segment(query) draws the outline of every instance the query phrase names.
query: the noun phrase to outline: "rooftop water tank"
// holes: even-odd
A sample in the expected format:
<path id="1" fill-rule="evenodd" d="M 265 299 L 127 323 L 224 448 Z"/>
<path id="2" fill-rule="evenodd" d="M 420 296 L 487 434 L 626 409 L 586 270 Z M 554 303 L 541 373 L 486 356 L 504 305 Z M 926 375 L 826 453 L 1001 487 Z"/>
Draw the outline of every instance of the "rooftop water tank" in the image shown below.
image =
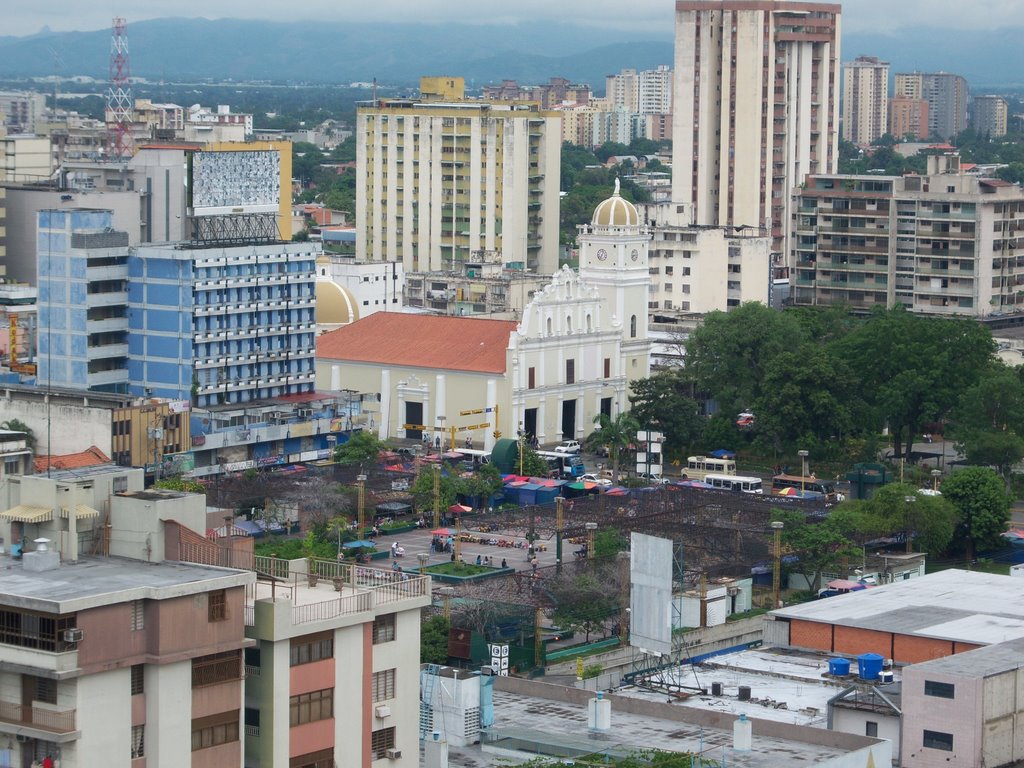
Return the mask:
<path id="1" fill-rule="evenodd" d="M 843 658 L 832 658 L 828 662 L 829 675 L 844 676 L 849 674 L 850 670 L 850 660 Z"/>
<path id="2" fill-rule="evenodd" d="M 873 680 L 877 680 L 882 669 L 884 658 L 878 654 L 872 653 L 866 653 L 858 656 L 858 675 L 860 679 L 869 681 Z"/>

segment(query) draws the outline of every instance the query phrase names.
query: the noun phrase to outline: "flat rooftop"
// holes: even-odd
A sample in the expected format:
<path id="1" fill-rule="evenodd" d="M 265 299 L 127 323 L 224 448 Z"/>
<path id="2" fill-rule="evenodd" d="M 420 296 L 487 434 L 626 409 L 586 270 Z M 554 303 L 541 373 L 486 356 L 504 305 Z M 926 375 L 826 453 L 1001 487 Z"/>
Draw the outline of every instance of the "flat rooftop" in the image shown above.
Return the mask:
<path id="1" fill-rule="evenodd" d="M 1013 577 L 973 571 L 951 569 L 917 578 L 775 610 L 770 615 L 775 618 L 802 620 L 945 640 L 988 645 L 1024 638 L 1024 592 Z"/>
<path id="2" fill-rule="evenodd" d="M 929 673 L 937 672 L 952 675 L 960 675 L 974 679 L 992 676 L 1017 669 L 1024 665 L 1024 640 L 1014 640 L 936 659 L 914 665 L 914 669 Z"/>
<path id="3" fill-rule="evenodd" d="M 670 704 L 629 700 L 616 694 L 611 694 L 611 729 L 602 735 L 588 731 L 586 702 L 594 693 L 527 681 L 498 678 L 493 694 L 495 723 L 487 733 L 499 739 L 480 746 L 450 748 L 450 765 L 465 768 L 482 768 L 496 764 L 491 750 L 518 744 L 560 748 L 573 753 L 605 753 L 620 755 L 652 749 L 674 752 L 702 753 L 705 758 L 722 761 L 724 754 L 728 765 L 746 768 L 765 768 L 815 766 L 861 750 L 871 749 L 876 766 L 886 764 L 890 758 L 890 745 L 879 740 L 818 729 L 753 720 L 753 750 L 733 751 L 732 723 L 736 718 L 713 713 L 689 712 Z M 519 691 L 502 690 L 508 684 L 515 686 Z M 563 691 L 570 700 L 560 700 Z M 866 753 L 860 764 L 868 762 Z"/>
<path id="4" fill-rule="evenodd" d="M 150 563 L 118 557 L 82 557 L 76 562 L 67 560 L 54 570 L 37 572 L 24 570 L 22 560 L 0 559 L 2 578 L 1 605 L 53 613 L 65 613 L 140 599 L 165 599 L 219 589 L 247 585 L 255 580 L 255 573 L 175 562 Z"/>

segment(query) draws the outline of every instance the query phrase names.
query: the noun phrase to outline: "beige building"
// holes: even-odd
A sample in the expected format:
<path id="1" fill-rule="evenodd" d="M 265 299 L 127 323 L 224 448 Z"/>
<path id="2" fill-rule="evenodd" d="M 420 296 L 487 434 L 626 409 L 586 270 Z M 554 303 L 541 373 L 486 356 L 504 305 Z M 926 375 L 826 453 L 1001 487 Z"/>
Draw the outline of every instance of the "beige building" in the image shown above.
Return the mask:
<path id="1" fill-rule="evenodd" d="M 945 72 L 931 73 L 911 72 L 913 73 L 895 73 L 894 78 L 894 97 L 926 101 L 928 105 L 927 118 L 927 134 L 919 134 L 919 138 L 931 138 L 935 137 L 948 140 L 963 131 L 967 124 L 967 108 L 969 93 L 967 81 L 961 76 Z"/>
<path id="2" fill-rule="evenodd" d="M 859 145 L 870 145 L 888 131 L 888 93 L 889 63 L 880 61 L 877 57 L 861 56 L 843 66 L 842 138 Z"/>
<path id="3" fill-rule="evenodd" d="M 926 139 L 928 135 L 928 103 L 925 99 L 897 96 L 889 100 L 889 114 L 888 133 L 894 137 L 901 140 L 909 136 L 919 139 Z"/>
<path id="4" fill-rule="evenodd" d="M 628 112 L 643 114 L 667 114 L 672 112 L 672 70 L 666 65 L 660 65 L 652 70 L 645 70 L 638 72 L 634 69 L 623 69 L 618 73 L 606 77 L 605 99 L 614 107 L 621 107 Z"/>
<path id="5" fill-rule="evenodd" d="M 13 135 L 0 138 L 0 145 L 3 149 L 3 171 L 7 181 L 16 182 L 39 182 L 49 180 L 53 173 L 53 165 L 49 138 L 26 135 Z"/>
<path id="6" fill-rule="evenodd" d="M 667 319 L 694 314 L 700 315 L 713 311 L 726 311 L 745 302 L 753 301 L 768 304 L 771 279 L 771 241 L 765 230 L 692 226 L 684 206 L 671 203 L 640 205 L 641 216 L 653 235 L 649 255 L 651 290 L 649 302 L 650 313 L 654 318 Z"/>
<path id="7" fill-rule="evenodd" d="M 347 389 L 380 393 L 378 410 L 370 416 L 379 437 L 430 438 L 459 429 L 459 440 L 469 436 L 477 447 L 491 448 L 497 435 L 514 436 L 521 428 L 543 443 L 586 437 L 598 413 L 616 414 L 628 408 L 629 382 L 649 375 L 648 298 L 649 284 L 648 233 L 633 205 L 619 196 L 617 192 L 596 209 L 592 222 L 580 230 L 580 273 L 563 266 L 524 308 L 519 322 L 458 317 L 379 313 L 319 337 L 317 344 L 317 388 L 322 391 Z M 459 415 L 470 410 L 483 410 L 486 415 Z"/>
<path id="8" fill-rule="evenodd" d="M 984 317 L 994 313 L 1019 312 L 1024 305 L 1024 269 L 1017 254 L 1024 215 L 1024 193 L 1019 186 L 997 179 L 987 179 L 961 174 L 957 155 L 932 155 L 926 176 L 812 176 L 794 196 L 794 218 L 790 244 L 793 265 L 792 300 L 796 305 L 845 304 L 858 310 L 902 304 L 911 311 L 927 314 Z"/>
<path id="9" fill-rule="evenodd" d="M 548 274 L 557 268 L 561 131 L 559 114 L 541 111 L 535 103 L 466 101 L 462 96 L 462 78 L 449 78 L 455 83 L 443 91 L 444 101 L 392 99 L 357 109 L 357 260 L 402 262 L 407 272 L 455 269 L 475 251 L 497 251 L 508 265 Z"/>
<path id="10" fill-rule="evenodd" d="M 780 252 L 790 212 L 790 192 L 809 174 L 834 173 L 838 162 L 840 5 L 832 4 L 776 1 L 752 3 L 742 0 L 679 0 L 676 4 L 673 131 L 673 201 L 692 205 L 695 224 L 712 226 L 771 227 L 774 251 Z"/>
<path id="11" fill-rule="evenodd" d="M 972 124 L 976 132 L 981 135 L 986 135 L 993 138 L 1006 135 L 1008 128 L 1008 107 L 1006 99 L 1000 96 L 987 95 L 973 97 L 973 117 Z"/>

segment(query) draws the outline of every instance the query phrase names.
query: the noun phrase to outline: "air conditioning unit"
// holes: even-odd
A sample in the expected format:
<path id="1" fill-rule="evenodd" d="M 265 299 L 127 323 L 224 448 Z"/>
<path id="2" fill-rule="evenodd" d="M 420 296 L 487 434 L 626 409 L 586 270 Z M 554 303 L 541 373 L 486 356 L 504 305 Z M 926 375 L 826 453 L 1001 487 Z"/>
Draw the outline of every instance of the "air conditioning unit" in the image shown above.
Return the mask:
<path id="1" fill-rule="evenodd" d="M 383 719 L 387 718 L 391 716 L 391 710 L 389 706 L 385 705 L 380 705 L 375 708 L 375 716 L 379 719 Z"/>
<path id="2" fill-rule="evenodd" d="M 63 630 L 63 641 L 66 643 L 76 643 L 81 642 L 84 638 L 84 630 L 77 628 L 71 628 Z"/>
<path id="3" fill-rule="evenodd" d="M 385 752 L 385 757 L 389 759 L 400 759 L 402 756 L 402 751 L 398 749 L 387 749 Z"/>

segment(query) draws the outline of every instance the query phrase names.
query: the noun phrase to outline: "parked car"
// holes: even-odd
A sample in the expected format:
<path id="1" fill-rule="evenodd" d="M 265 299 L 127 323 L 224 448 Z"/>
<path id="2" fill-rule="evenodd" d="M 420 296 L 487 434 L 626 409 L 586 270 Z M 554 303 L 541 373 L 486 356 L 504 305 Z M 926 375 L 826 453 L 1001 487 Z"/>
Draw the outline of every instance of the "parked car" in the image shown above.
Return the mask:
<path id="1" fill-rule="evenodd" d="M 599 485 L 606 486 L 612 485 L 611 479 L 591 473 L 587 473 L 578 478 L 582 481 L 595 483 Z"/>
<path id="2" fill-rule="evenodd" d="M 738 414 L 735 424 L 741 428 L 748 428 L 753 426 L 755 421 L 755 417 L 753 413 L 745 411 Z"/>
<path id="3" fill-rule="evenodd" d="M 656 473 L 637 473 L 638 478 L 646 481 L 651 484 L 665 484 L 669 482 L 669 480 Z"/>
<path id="4" fill-rule="evenodd" d="M 578 454 L 582 452 L 582 447 L 579 441 L 575 440 L 565 440 L 553 449 L 558 453 Z"/>

